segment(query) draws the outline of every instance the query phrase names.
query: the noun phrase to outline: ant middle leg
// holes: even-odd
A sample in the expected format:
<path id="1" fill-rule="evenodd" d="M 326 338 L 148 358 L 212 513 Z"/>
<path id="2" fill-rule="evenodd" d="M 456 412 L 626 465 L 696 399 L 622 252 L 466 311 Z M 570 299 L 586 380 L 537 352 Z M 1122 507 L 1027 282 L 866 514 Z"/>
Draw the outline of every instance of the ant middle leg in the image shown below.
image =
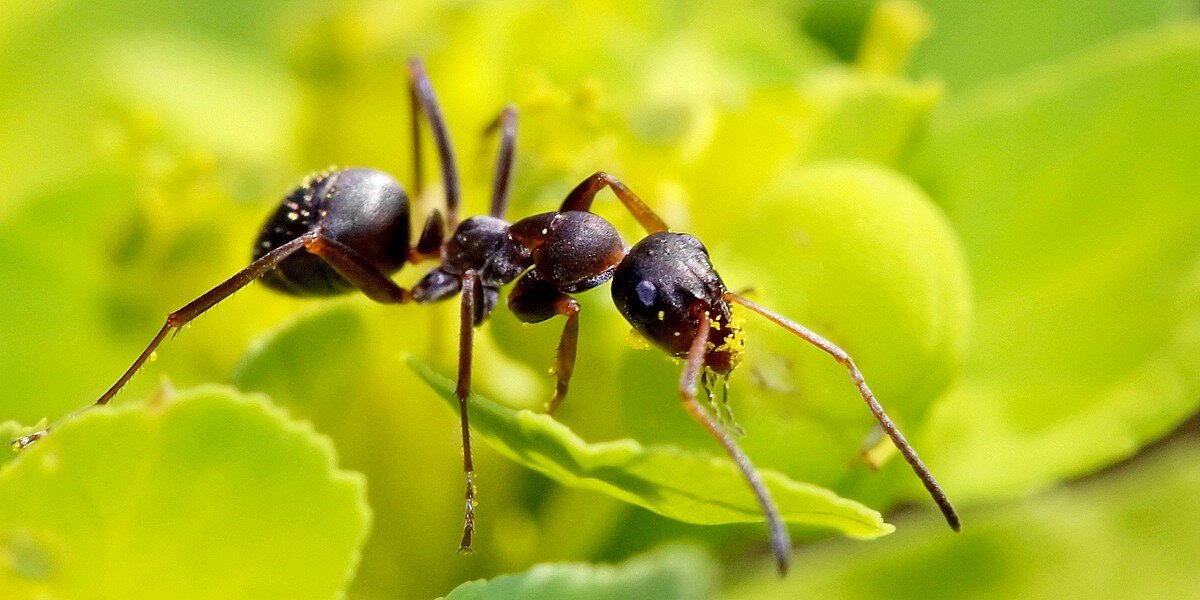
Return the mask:
<path id="1" fill-rule="evenodd" d="M 445 190 L 447 227 L 451 231 L 457 226 L 461 191 L 455 156 L 444 117 L 421 59 L 411 58 L 408 65 L 410 78 L 410 94 L 412 101 L 412 127 L 414 186 L 414 194 L 420 195 L 423 187 L 423 167 L 419 116 L 423 115 L 430 125 L 439 157 L 443 178 L 443 185 Z"/>
<path id="2" fill-rule="evenodd" d="M 559 209 L 560 212 L 573 211 L 590 211 L 595 195 L 605 187 L 609 187 L 625 207 L 649 234 L 667 231 L 669 228 L 661 218 L 633 192 L 615 177 L 605 172 L 597 172 L 583 181 L 570 192 Z"/>
<path id="3" fill-rule="evenodd" d="M 509 194 L 516 149 L 517 122 L 518 116 L 516 107 L 508 104 L 501 112 L 489 125 L 484 132 L 484 136 L 490 136 L 498 131 L 501 135 L 494 176 L 491 201 L 489 215 L 496 218 L 504 218 L 508 204 Z"/>
<path id="4" fill-rule="evenodd" d="M 508 306 L 517 318 L 526 323 L 538 323 L 560 315 L 565 316 L 566 320 L 556 352 L 554 364 L 552 370 L 556 378 L 556 389 L 553 397 L 546 407 L 547 414 L 553 414 L 566 397 L 575 364 L 578 338 L 580 306 L 576 300 L 552 285 L 542 280 L 536 270 L 532 270 L 519 279 L 508 298 Z"/>

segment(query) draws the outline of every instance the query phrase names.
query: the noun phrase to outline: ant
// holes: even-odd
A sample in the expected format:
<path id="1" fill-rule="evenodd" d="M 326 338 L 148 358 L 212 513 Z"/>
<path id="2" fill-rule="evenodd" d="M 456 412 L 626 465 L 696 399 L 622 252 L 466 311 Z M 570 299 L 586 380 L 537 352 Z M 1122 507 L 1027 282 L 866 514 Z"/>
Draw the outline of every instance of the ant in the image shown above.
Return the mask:
<path id="1" fill-rule="evenodd" d="M 500 287 L 515 283 L 506 304 L 522 322 L 537 323 L 559 316 L 566 318 L 554 361 L 555 391 L 546 412 L 553 413 L 567 395 L 576 355 L 580 306 L 572 296 L 611 281 L 611 295 L 618 310 L 640 334 L 671 355 L 685 360 L 678 388 L 684 409 L 715 438 L 736 464 L 754 492 L 766 518 L 779 571 L 786 574 L 792 544 L 777 507 L 748 457 L 697 399 L 698 382 L 729 375 L 743 358 L 743 337 L 739 323 L 732 319 L 732 305 L 740 305 L 811 343 L 845 367 L 873 415 L 918 476 L 953 529 L 959 530 L 959 519 L 941 488 L 873 395 L 857 366 L 845 351 L 809 329 L 727 289 L 711 262 L 705 246 L 692 235 L 673 232 L 641 199 L 615 177 L 599 171 L 571 190 L 558 210 L 508 222 L 505 217 L 515 153 L 517 111 L 506 106 L 484 133 L 501 135 L 489 214 L 458 221 L 460 186 L 447 126 L 422 62 L 413 58 L 409 63 L 415 193 L 422 189 L 421 120 L 428 122 L 438 153 L 445 191 L 445 224 L 438 210 L 431 211 L 415 244 L 410 244 L 410 202 L 399 182 L 384 172 L 362 168 L 336 169 L 312 175 L 286 197 L 266 222 L 254 247 L 252 264 L 168 316 L 160 331 L 113 385 L 87 409 L 106 405 L 148 360 L 167 336 L 256 279 L 277 291 L 296 296 L 330 296 L 358 290 L 376 302 L 394 304 L 439 302 L 458 295 L 461 299 L 457 386 L 466 484 L 464 526 L 459 552 L 470 552 L 475 525 L 475 490 L 468 418 L 474 332 L 497 306 Z M 589 210 L 596 194 L 608 187 L 648 233 L 629 248 L 611 223 Z M 410 262 L 441 261 L 410 290 L 400 287 L 389 278 Z M 49 427 L 14 441 L 14 449 L 22 449 L 49 433 Z"/>

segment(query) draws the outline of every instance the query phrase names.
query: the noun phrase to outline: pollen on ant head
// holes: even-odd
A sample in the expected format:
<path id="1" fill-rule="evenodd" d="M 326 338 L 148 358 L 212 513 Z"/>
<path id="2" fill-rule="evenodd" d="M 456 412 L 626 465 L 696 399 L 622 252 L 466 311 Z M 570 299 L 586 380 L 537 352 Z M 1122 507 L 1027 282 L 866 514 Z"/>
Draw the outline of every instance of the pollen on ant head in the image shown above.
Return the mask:
<path id="1" fill-rule="evenodd" d="M 731 368 L 736 368 L 743 359 L 745 350 L 745 338 L 742 326 L 744 319 L 743 315 L 735 308 L 731 306 L 731 315 L 727 327 L 729 332 L 725 337 L 720 345 L 715 348 L 714 352 L 723 352 L 728 353 Z"/>

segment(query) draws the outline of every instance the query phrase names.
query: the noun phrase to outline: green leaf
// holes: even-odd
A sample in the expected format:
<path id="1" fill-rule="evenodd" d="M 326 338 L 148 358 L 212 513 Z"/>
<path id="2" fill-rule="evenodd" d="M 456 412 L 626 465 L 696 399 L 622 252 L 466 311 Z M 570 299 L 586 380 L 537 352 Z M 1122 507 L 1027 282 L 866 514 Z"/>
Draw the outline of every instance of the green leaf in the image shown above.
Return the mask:
<path id="1" fill-rule="evenodd" d="M 262 396 L 240 396 L 222 387 L 203 387 L 154 403 L 93 410 L 60 426 L 0 470 L 0 587 L 8 597 L 105 598 L 331 598 L 351 579 L 370 521 L 363 480 L 358 474 L 338 470 L 332 444 L 305 424 L 290 420 Z"/>
<path id="2" fill-rule="evenodd" d="M 1200 570 L 1195 569 L 1195 557 L 1200 555 L 1200 519 L 1195 500 L 1200 494 L 1200 444 L 1193 438 L 1113 473 L 1024 502 L 974 511 L 960 535 L 950 535 L 936 518 L 904 519 L 897 534 L 870 545 L 830 544 L 802 556 L 793 567 L 796 575 L 782 581 L 767 569 L 723 596 L 728 600 L 763 600 L 803 598 L 891 599 L 966 598 L 1189 598 L 1200 585 Z"/>
<path id="3" fill-rule="evenodd" d="M 502 454 L 565 485 L 595 490 L 674 519 L 695 524 L 717 524 L 763 521 L 761 510 L 738 470 L 730 461 L 666 446 L 646 447 L 631 439 L 589 444 L 577 436 L 565 425 L 544 414 L 506 408 L 474 393 L 470 399 L 471 424 L 474 431 Z M 795 482 L 775 472 L 759 470 L 787 522 L 831 528 L 854 538 L 874 538 L 893 531 L 876 512 L 815 485 Z M 416 359 L 409 358 L 409 366 L 457 412 L 453 383 Z"/>
<path id="4" fill-rule="evenodd" d="M 468 582 L 454 589 L 444 600 L 487 600 L 491 599 L 554 600 L 613 600 L 625 598 L 643 598 L 659 600 L 700 600 L 711 597 L 716 587 L 715 566 L 710 558 L 700 550 L 686 547 L 666 547 L 616 565 L 606 566 L 579 564 L 548 564 L 536 566 L 525 573 L 497 577 L 489 581 Z"/>
<path id="5" fill-rule="evenodd" d="M 1068 61 L 1033 71 L 949 107 L 915 168 L 944 206 L 965 245 L 977 288 L 977 332 L 959 384 L 934 412 L 926 442 L 942 457 L 939 475 L 957 498 L 976 500 L 1017 496 L 1122 459 L 1168 431 L 1197 409 L 1200 385 L 1200 181 L 1195 172 L 1200 160 L 1200 111 L 1179 99 L 1200 97 L 1200 27 L 1189 24 L 1103 45 Z"/>

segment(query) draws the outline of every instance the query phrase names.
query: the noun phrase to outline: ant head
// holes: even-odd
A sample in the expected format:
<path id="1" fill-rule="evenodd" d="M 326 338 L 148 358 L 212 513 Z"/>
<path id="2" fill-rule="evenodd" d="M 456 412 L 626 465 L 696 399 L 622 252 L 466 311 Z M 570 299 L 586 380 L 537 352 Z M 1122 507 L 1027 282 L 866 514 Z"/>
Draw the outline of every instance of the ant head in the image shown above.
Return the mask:
<path id="1" fill-rule="evenodd" d="M 617 267 L 612 279 L 612 296 L 618 309 L 639 333 L 673 356 L 684 357 L 697 335 L 703 317 L 707 317 L 709 330 L 705 367 L 719 374 L 726 374 L 735 369 L 742 357 L 743 340 L 740 324 L 734 320 L 730 306 L 725 297 L 725 285 L 711 264 L 706 248 L 697 238 L 687 234 L 660 232 L 650 235 L 631 248 L 625 260 Z"/>

